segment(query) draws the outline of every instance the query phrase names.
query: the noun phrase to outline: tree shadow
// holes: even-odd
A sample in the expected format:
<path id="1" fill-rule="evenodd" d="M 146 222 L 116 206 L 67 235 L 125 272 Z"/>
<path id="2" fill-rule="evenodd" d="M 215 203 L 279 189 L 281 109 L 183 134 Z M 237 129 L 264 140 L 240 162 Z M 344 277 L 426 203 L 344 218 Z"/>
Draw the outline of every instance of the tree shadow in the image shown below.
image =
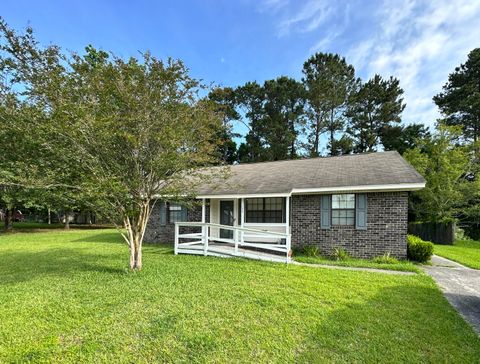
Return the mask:
<path id="1" fill-rule="evenodd" d="M 331 311 L 312 331 L 311 335 L 305 339 L 302 352 L 297 359 L 298 362 L 364 362 L 366 357 L 369 362 L 454 362 L 461 358 L 465 358 L 466 362 L 473 362 L 480 357 L 480 339 L 463 319 L 449 304 L 438 289 L 425 285 L 399 285 L 394 287 L 383 288 L 373 297 L 361 303 L 345 303 L 342 308 Z"/>
<path id="2" fill-rule="evenodd" d="M 6 285 L 29 281 L 43 276 L 60 277 L 66 277 L 76 272 L 93 272 L 113 274 L 125 274 L 126 267 L 123 268 L 116 266 L 109 262 L 102 256 L 89 252 L 85 252 L 79 249 L 63 247 L 49 249 L 45 251 L 37 251 L 33 252 L 16 250 L 14 251 L 3 252 L 1 256 L 0 279 L 0 285 Z M 125 262 L 125 257 L 122 253 L 117 262 Z M 112 257 L 107 257 L 110 261 Z"/>
<path id="3" fill-rule="evenodd" d="M 94 233 L 91 235 L 72 240 L 70 242 L 99 243 L 107 243 L 122 244 L 126 244 L 123 238 L 119 232 L 115 230 L 111 231 Z"/>

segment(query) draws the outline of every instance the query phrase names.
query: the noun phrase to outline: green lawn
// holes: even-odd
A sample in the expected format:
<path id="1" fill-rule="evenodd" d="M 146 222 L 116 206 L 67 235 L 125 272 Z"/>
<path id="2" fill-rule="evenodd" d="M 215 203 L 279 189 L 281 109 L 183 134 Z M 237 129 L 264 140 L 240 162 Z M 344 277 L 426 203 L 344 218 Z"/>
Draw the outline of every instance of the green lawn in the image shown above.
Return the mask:
<path id="1" fill-rule="evenodd" d="M 338 266 L 367 268 L 382 269 L 401 271 L 418 272 L 419 274 L 420 270 L 416 265 L 408 261 L 400 261 L 397 263 L 390 264 L 373 262 L 372 260 L 362 259 L 358 259 L 350 258 L 346 260 L 334 260 L 323 257 L 319 257 L 305 256 L 302 255 L 298 256 L 294 256 L 294 260 L 304 263 L 311 264 L 318 264 Z"/>
<path id="2" fill-rule="evenodd" d="M 471 268 L 480 269 L 480 241 L 466 240 L 458 240 L 452 245 L 435 245 L 434 249 L 434 253 L 440 256 L 453 260 Z"/>
<path id="3" fill-rule="evenodd" d="M 169 247 L 145 246 L 144 271 L 130 274 L 126 269 L 128 254 L 117 233 L 111 230 L 75 230 L 34 233 L 0 234 L 0 362 L 102 362 L 106 363 L 191 362 L 392 362 L 421 363 L 456 362 L 475 363 L 480 359 L 480 339 L 447 302 L 430 278 L 426 275 L 400 276 L 377 273 L 332 270 L 237 259 L 226 259 L 173 255 Z"/>

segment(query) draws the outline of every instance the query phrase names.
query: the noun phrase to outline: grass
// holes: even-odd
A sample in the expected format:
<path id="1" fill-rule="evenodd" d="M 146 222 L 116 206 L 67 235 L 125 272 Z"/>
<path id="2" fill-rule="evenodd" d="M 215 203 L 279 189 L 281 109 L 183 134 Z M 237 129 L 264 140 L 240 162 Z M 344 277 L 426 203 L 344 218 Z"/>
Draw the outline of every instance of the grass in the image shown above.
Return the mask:
<path id="1" fill-rule="evenodd" d="M 353 267 L 367 268 L 382 269 L 400 271 L 404 271 L 415 272 L 419 273 L 421 270 L 414 264 L 408 261 L 402 260 L 395 263 L 377 263 L 372 260 L 362 259 L 349 258 L 346 260 L 333 260 L 327 257 L 317 256 L 296 255 L 293 259 L 299 262 L 311 264 L 318 264 L 338 266 Z"/>
<path id="2" fill-rule="evenodd" d="M 458 240 L 452 245 L 434 245 L 434 252 L 435 254 L 452 260 L 474 269 L 480 269 L 480 241 L 466 240 Z"/>
<path id="3" fill-rule="evenodd" d="M 444 362 L 480 362 L 480 339 L 447 302 L 432 280 L 427 275 L 400 276 L 375 273 L 332 270 L 245 260 L 173 255 L 170 247 L 149 245 L 144 248 L 144 269 L 138 273 L 130 273 L 126 268 L 128 256 L 127 249 L 116 232 L 111 230 L 75 230 L 68 232 L 58 230 L 53 232 L 0 234 L 0 362 L 142 363 L 155 362 L 381 362 L 431 363 Z"/>

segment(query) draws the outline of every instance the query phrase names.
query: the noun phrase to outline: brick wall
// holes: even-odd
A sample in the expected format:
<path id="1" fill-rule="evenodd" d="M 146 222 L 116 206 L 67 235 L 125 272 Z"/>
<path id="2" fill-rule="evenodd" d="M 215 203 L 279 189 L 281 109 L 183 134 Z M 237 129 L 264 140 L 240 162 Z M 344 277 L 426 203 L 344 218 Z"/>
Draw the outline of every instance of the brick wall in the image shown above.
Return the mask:
<path id="1" fill-rule="evenodd" d="M 320 203 L 321 195 L 292 195 L 291 219 L 292 247 L 303 247 L 309 245 L 319 247 L 322 254 L 330 255 L 334 248 L 344 248 L 353 256 L 363 258 L 371 258 L 389 252 L 397 258 L 406 258 L 406 245 L 408 202 L 408 192 L 388 192 L 384 193 L 367 193 L 367 230 L 357 230 L 353 227 L 341 226 L 333 226 L 328 230 L 321 230 L 320 225 Z"/>
<path id="2" fill-rule="evenodd" d="M 147 225 L 144 240 L 151 243 L 174 243 L 174 232 L 175 224 L 169 222 L 167 217 L 167 225 L 160 225 L 160 205 L 158 202 L 154 207 Z M 201 217 L 202 205 L 195 205 L 187 210 L 187 221 L 196 222 L 201 222 Z M 207 199 L 206 212 L 206 222 L 209 222 L 209 203 Z M 188 229 L 186 228 L 182 228 L 181 233 L 186 233 Z M 196 230 L 192 230 L 192 232 L 197 232 Z"/>

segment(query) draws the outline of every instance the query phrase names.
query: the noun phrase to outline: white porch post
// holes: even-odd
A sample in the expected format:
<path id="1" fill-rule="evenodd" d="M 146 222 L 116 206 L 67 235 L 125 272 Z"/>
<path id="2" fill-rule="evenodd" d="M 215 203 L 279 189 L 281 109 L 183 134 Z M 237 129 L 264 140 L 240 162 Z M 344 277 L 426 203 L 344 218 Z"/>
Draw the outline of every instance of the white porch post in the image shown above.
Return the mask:
<path id="1" fill-rule="evenodd" d="M 243 198 L 241 198 L 241 225 L 242 229 L 244 227 L 245 215 L 245 199 Z M 243 244 L 244 242 L 244 233 L 243 229 L 240 233 L 240 243 Z"/>
<path id="2" fill-rule="evenodd" d="M 286 234 L 289 234 L 290 232 L 290 198 L 288 195 L 286 198 Z"/>
<path id="3" fill-rule="evenodd" d="M 291 243 L 290 222 L 290 196 L 286 196 L 286 210 L 285 214 L 286 218 L 286 222 L 285 231 L 287 235 L 286 242 L 286 247 L 287 253 L 286 262 L 289 263 L 291 259 Z"/>
<path id="4" fill-rule="evenodd" d="M 175 223 L 175 227 L 174 242 L 174 254 L 177 255 L 178 255 L 178 250 L 179 236 L 178 238 L 179 232 L 179 228 L 178 223 Z"/>
<path id="5" fill-rule="evenodd" d="M 201 215 L 202 222 L 202 226 L 201 230 L 202 234 L 202 239 L 204 246 L 204 255 L 207 255 L 208 247 L 208 229 L 206 225 L 205 226 L 206 220 L 206 200 L 204 197 L 202 200 L 202 217 Z"/>

